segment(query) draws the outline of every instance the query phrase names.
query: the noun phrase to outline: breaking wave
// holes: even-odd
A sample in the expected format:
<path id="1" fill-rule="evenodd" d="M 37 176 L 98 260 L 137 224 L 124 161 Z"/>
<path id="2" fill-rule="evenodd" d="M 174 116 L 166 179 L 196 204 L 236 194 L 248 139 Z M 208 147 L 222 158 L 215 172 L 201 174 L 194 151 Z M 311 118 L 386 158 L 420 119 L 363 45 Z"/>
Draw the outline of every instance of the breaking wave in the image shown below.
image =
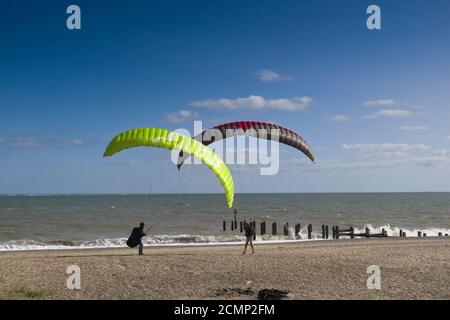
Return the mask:
<path id="1" fill-rule="evenodd" d="M 121 248 L 127 247 L 126 242 L 127 238 L 106 238 L 86 241 L 64 240 L 39 241 L 29 239 L 19 240 L 13 240 L 0 243 L 0 251 L 48 250 L 71 249 Z M 187 246 L 210 245 L 226 245 L 241 244 L 246 238 L 241 234 L 203 235 L 177 234 L 179 235 L 154 235 L 143 238 L 144 246 Z M 428 237 L 438 236 L 439 232 L 443 235 L 450 234 L 450 229 L 435 227 L 437 228 L 409 228 L 393 227 L 389 225 L 385 225 L 374 227 L 369 224 L 361 228 L 354 228 L 355 233 L 364 233 L 366 227 L 369 228 L 371 234 L 381 233 L 384 228 L 387 232 L 388 236 L 398 236 L 401 229 L 405 233 L 407 237 L 417 237 L 418 232 L 426 233 Z M 312 241 L 323 240 L 321 230 L 316 230 L 312 234 L 312 239 L 308 239 L 306 226 L 300 230 L 299 237 L 296 237 L 294 228 L 289 228 L 289 236 L 278 235 L 276 236 L 269 235 L 257 236 L 256 243 L 286 243 L 298 241 Z M 341 235 L 341 239 L 349 238 Z M 331 240 L 331 225 L 329 237 Z"/>

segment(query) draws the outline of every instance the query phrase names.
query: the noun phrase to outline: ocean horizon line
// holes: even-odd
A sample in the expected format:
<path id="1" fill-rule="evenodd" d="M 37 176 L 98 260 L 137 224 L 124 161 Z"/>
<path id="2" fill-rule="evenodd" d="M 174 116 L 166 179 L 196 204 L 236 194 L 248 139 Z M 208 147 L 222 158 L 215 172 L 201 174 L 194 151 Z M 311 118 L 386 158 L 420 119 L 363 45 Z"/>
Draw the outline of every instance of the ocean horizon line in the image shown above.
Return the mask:
<path id="1" fill-rule="evenodd" d="M 41 196 L 121 196 L 160 195 L 200 195 L 222 195 L 222 193 L 212 193 L 214 192 L 206 193 L 191 193 L 187 192 L 179 193 L 147 193 L 141 192 L 143 193 L 0 193 L 0 197 L 22 196 L 26 197 Z M 450 191 L 362 191 L 358 192 L 354 191 L 341 191 L 339 192 L 246 192 L 234 193 L 237 195 L 245 195 L 276 194 L 282 195 L 305 194 L 413 194 L 436 193 L 450 193 Z"/>

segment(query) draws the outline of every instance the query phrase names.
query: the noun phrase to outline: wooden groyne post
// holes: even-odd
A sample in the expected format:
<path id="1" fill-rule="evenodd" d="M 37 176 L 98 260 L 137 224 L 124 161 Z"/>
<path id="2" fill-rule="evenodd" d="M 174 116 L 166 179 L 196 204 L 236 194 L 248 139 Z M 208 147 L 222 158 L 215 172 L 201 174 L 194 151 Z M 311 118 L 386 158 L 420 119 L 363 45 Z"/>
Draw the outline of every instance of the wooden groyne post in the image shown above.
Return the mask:
<path id="1" fill-rule="evenodd" d="M 277 226 L 276 222 L 273 222 L 272 225 L 272 235 L 277 235 Z"/>
<path id="2" fill-rule="evenodd" d="M 223 231 L 226 231 L 226 221 L 223 221 Z"/>
<path id="3" fill-rule="evenodd" d="M 289 227 L 288 223 L 285 223 L 284 226 L 284 236 L 289 236 Z"/>
<path id="4" fill-rule="evenodd" d="M 329 227 L 330 226 L 326 225 L 326 239 L 330 238 L 329 237 Z"/>
<path id="5" fill-rule="evenodd" d="M 313 231 L 312 226 L 310 223 L 307 228 L 308 232 L 308 239 L 312 239 L 312 229 Z"/>
<path id="6" fill-rule="evenodd" d="M 295 226 L 295 238 L 298 239 L 300 238 L 300 233 L 299 235 L 301 228 L 301 224 L 299 223 L 298 222 Z"/>
<path id="7" fill-rule="evenodd" d="M 322 238 L 325 239 L 326 238 L 326 234 L 325 225 L 322 225 Z"/>
<path id="8" fill-rule="evenodd" d="M 264 221 L 260 223 L 260 230 L 261 228 L 260 233 L 262 235 L 264 235 L 266 232 L 266 222 Z"/>

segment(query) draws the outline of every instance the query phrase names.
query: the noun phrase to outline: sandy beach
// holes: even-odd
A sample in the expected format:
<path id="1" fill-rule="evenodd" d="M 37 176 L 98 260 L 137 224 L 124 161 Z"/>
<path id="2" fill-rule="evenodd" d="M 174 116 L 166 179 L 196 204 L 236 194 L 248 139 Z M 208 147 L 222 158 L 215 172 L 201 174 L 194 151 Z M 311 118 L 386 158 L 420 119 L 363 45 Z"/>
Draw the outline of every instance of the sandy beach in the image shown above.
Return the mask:
<path id="1" fill-rule="evenodd" d="M 0 299 L 256 299 L 258 290 L 270 288 L 288 291 L 293 299 L 450 299 L 450 238 L 390 238 L 385 239 L 327 241 L 258 245 L 254 255 L 241 255 L 242 246 L 162 247 L 146 248 L 146 255 L 140 258 L 133 249 L 108 249 L 45 251 L 0 252 Z M 77 264 L 81 270 L 81 290 L 69 290 L 66 286 L 66 267 Z M 368 290 L 366 283 L 369 276 L 366 272 L 369 265 L 378 265 L 381 270 L 381 290 Z"/>

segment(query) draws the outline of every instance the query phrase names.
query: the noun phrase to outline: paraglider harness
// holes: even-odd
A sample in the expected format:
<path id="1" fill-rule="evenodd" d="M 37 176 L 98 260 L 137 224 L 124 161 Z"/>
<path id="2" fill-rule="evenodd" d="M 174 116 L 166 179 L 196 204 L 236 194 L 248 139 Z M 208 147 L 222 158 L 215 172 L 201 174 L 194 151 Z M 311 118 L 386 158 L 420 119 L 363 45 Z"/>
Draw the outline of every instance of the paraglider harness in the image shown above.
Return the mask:
<path id="1" fill-rule="evenodd" d="M 139 227 L 137 227 L 133 228 L 131 234 L 126 243 L 128 247 L 133 248 L 137 247 L 140 244 L 142 237 L 146 236 L 146 232 L 147 232 L 153 227 L 149 226 L 145 231 L 145 232 Z"/>

